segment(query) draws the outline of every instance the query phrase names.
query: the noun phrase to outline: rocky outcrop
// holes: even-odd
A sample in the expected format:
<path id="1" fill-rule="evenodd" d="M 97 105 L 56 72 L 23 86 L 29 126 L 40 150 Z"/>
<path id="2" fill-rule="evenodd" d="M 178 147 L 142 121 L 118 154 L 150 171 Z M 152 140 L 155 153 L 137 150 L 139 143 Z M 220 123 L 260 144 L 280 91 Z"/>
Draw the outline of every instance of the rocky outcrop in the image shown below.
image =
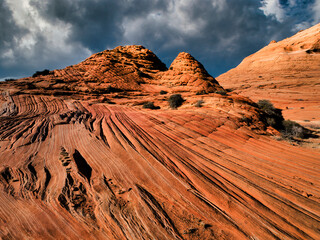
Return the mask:
<path id="1" fill-rule="evenodd" d="M 185 53 L 180 53 L 178 57 L 173 62 L 169 70 L 153 52 L 141 46 L 135 45 L 130 46 L 119 46 L 112 50 L 107 50 L 93 55 L 81 63 L 59 70 L 38 72 L 32 77 L 20 79 L 1 84 L 2 88 L 21 90 L 35 94 L 60 95 L 83 94 L 101 94 L 125 91 L 148 91 L 146 85 L 162 85 L 171 89 L 171 91 L 193 91 L 212 92 L 223 89 L 212 76 L 209 75 L 202 65 L 189 54 Z"/>
<path id="2" fill-rule="evenodd" d="M 172 63 L 168 71 L 161 73 L 160 80 L 160 84 L 168 85 L 172 87 L 178 87 L 184 86 L 188 91 L 209 92 L 221 91 L 223 89 L 213 77 L 209 75 L 201 63 L 199 62 L 188 53 L 182 52 L 176 58 Z"/>
<path id="3" fill-rule="evenodd" d="M 141 90 L 141 84 L 152 78 L 157 72 L 167 70 L 165 64 L 161 62 L 155 54 L 142 46 L 137 46 L 120 46 L 112 50 L 107 50 L 93 55 L 81 63 L 64 68 L 66 69 L 38 72 L 32 77 L 17 80 L 7 83 L 8 86 L 2 83 L 2 88 L 7 88 L 23 89 L 24 92 L 59 95 L 68 95 L 76 93 L 94 94 L 115 92 L 120 91 L 134 91 Z"/>
<path id="4" fill-rule="evenodd" d="M 317 239 L 319 235 L 320 197 L 319 152 L 302 148 L 270 137 L 280 135 L 275 129 L 266 126 L 263 113 L 251 99 L 232 93 L 210 92 L 222 89 L 218 84 L 192 56 L 181 52 L 168 71 L 154 54 L 140 46 L 127 46 L 99 53 L 79 64 L 62 70 L 39 72 L 36 77 L 0 83 L 0 239 L 264 239 Z M 180 91 L 184 104 L 176 110 L 169 109 L 169 93 Z M 158 110 L 144 109 L 141 105 L 147 102 L 154 102 Z"/>
<path id="5" fill-rule="evenodd" d="M 320 121 L 319 108 L 320 96 L 319 98 L 320 86 L 320 23 L 310 28 L 299 32 L 295 35 L 291 37 L 278 42 L 273 42 L 259 51 L 246 58 L 235 68 L 224 74 L 220 75 L 217 79 L 222 86 L 226 88 L 230 88 L 241 94 L 249 97 L 256 101 L 260 99 L 268 99 L 272 101 L 276 107 L 283 109 L 283 113 L 286 118 L 302 121 Z"/>

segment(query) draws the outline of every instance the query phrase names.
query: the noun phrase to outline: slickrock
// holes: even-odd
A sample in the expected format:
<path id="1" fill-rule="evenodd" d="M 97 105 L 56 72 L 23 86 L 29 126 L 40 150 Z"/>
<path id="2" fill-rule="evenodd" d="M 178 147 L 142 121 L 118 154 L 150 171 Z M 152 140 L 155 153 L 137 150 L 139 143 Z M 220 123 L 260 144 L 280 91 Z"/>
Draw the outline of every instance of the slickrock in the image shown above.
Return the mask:
<path id="1" fill-rule="evenodd" d="M 320 94 L 320 23 L 310 28 L 299 32 L 295 35 L 291 37 L 278 42 L 274 41 L 259 51 L 246 58 L 235 68 L 224 74 L 220 75 L 217 79 L 224 88 L 230 88 L 243 95 L 247 96 L 256 101 L 260 99 L 269 99 L 278 107 L 283 110 L 284 117 L 308 123 L 312 122 L 319 123 L 320 119 L 319 110 L 320 112 Z"/>
<path id="2" fill-rule="evenodd" d="M 122 47 L 96 54 L 79 64 L 62 70 L 54 70 L 48 75 L 0 83 L 0 239 L 237 239 L 318 239 L 320 235 L 320 174 L 318 170 L 320 159 L 320 152 L 276 140 L 270 136 L 279 134 L 276 130 L 266 125 L 263 111 L 250 99 L 233 93 L 209 93 L 223 88 L 208 75 L 203 66 L 186 53 L 180 54 L 168 71 L 156 56 L 141 46 Z M 179 109 L 169 109 L 169 93 L 179 91 L 185 101 Z M 142 104 L 151 101 L 161 108 L 157 110 L 143 109 Z M 101 87 L 109 84 L 114 88 L 108 91 Z M 57 90 L 57 84 L 70 89 Z M 194 90 L 201 91 L 201 95 L 196 95 Z M 43 83 L 55 83 L 49 87 Z"/>
<path id="3" fill-rule="evenodd" d="M 188 91 L 212 92 L 224 90 L 213 77 L 209 75 L 201 63 L 199 62 L 188 53 L 182 52 L 177 57 L 172 63 L 168 71 L 161 73 L 160 80 L 160 84 L 168 85 L 174 87 L 177 89 L 181 89 L 181 86 L 186 86 Z"/>
<path id="4" fill-rule="evenodd" d="M 148 91 L 151 85 L 169 87 L 171 92 L 178 91 L 211 92 L 223 89 L 212 76 L 209 75 L 202 65 L 188 53 L 180 53 L 171 66 L 169 70 L 153 52 L 141 46 L 131 45 L 133 46 L 120 46 L 112 50 L 107 50 L 93 55 L 81 63 L 59 70 L 49 71 L 45 74 L 41 73 L 34 77 L 19 79 L 8 83 L 7 89 L 16 89 L 35 94 L 64 95 L 79 94 L 101 94 L 113 92 L 130 91 Z"/>
<path id="5" fill-rule="evenodd" d="M 165 64 L 161 62 L 155 54 L 142 46 L 132 46 L 120 46 L 112 50 L 107 50 L 93 55 L 81 63 L 58 70 L 51 71 L 47 74 L 17 80 L 9 84 L 25 91 L 28 90 L 32 93 L 36 92 L 59 95 L 69 95 L 75 93 L 103 93 L 112 91 L 135 90 L 141 90 L 140 84 L 145 83 L 146 79 L 152 78 L 155 73 L 167 70 Z"/>

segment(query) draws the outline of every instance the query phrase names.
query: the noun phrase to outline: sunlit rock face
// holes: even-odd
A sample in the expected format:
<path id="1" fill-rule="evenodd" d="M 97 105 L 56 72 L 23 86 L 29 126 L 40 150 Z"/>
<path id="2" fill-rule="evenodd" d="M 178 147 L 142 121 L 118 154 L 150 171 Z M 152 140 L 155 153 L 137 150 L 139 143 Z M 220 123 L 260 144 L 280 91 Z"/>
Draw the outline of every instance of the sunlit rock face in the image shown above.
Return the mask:
<path id="1" fill-rule="evenodd" d="M 187 53 L 181 53 L 168 69 L 151 51 L 139 46 L 126 46 L 96 54 L 79 64 L 34 77 L 0 83 L 0 237 L 4 239 L 317 239 L 319 235 L 320 197 L 319 152 L 291 145 L 284 141 L 276 141 L 269 135 L 279 135 L 276 130 L 266 126 L 261 110 L 249 99 L 233 93 L 227 93 L 206 71 L 203 66 Z M 183 105 L 177 109 L 170 109 L 168 99 L 171 94 L 181 94 L 184 100 Z M 155 110 L 143 108 L 145 102 L 153 102 L 161 109 Z"/>
<path id="2" fill-rule="evenodd" d="M 181 86 L 184 86 L 184 88 L 188 88 L 189 91 L 194 91 L 213 92 L 218 91 L 223 89 L 214 78 L 208 74 L 202 64 L 195 59 L 188 53 L 182 52 L 176 58 L 172 63 L 168 71 L 162 73 L 160 79 L 160 83 L 181 89 Z"/>
<path id="3" fill-rule="evenodd" d="M 254 100 L 265 99 L 269 99 L 274 103 L 276 107 L 282 108 L 284 116 L 291 119 L 301 121 L 305 120 L 319 122 L 320 118 L 319 111 L 320 93 L 320 23 L 310 28 L 299 32 L 295 35 L 291 37 L 278 42 L 273 41 L 266 47 L 244 59 L 237 67 L 218 77 L 218 81 L 226 88 L 232 88 L 237 92 L 249 97 Z"/>

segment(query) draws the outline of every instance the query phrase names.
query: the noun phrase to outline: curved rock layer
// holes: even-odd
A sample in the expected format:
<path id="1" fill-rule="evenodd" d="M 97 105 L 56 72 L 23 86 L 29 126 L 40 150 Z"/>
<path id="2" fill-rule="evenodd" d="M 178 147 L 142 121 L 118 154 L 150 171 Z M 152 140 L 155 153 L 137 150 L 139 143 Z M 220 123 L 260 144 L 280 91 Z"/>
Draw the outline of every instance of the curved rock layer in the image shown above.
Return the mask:
<path id="1" fill-rule="evenodd" d="M 320 123 L 319 107 L 320 97 L 320 23 L 308 29 L 302 31 L 291 37 L 278 42 L 273 41 L 266 47 L 246 58 L 235 68 L 224 74 L 220 75 L 217 79 L 223 87 L 235 89 L 235 91 L 256 101 L 260 99 L 268 99 L 272 101 L 276 107 L 283 109 L 284 117 L 295 120 L 306 121 L 312 121 Z"/>
<path id="2" fill-rule="evenodd" d="M 292 146 L 284 142 L 278 142 L 266 136 L 255 134 L 246 127 L 233 120 L 232 109 L 228 112 L 212 108 L 176 110 L 144 110 L 117 105 L 97 104 L 46 96 L 18 95 L 14 96 L 4 95 L 0 103 L 5 103 L 0 120 L 0 236 L 4 239 L 318 239 L 320 235 L 320 202 L 319 153 Z"/>
<path id="3" fill-rule="evenodd" d="M 158 58 L 153 52 L 141 46 L 132 45 L 134 46 L 120 46 L 112 50 L 107 50 L 93 55 L 81 63 L 64 68 L 66 69 L 52 71 L 48 74 L 20 80 L 21 81 L 25 80 L 25 81 L 33 84 L 32 88 L 46 90 L 60 90 L 76 92 L 94 93 L 105 92 L 110 87 L 120 90 L 141 90 L 140 84 L 145 82 L 145 80 L 152 77 L 157 72 L 167 70 L 166 66 Z"/>
<path id="4" fill-rule="evenodd" d="M 168 70 L 164 63 L 151 51 L 139 45 L 134 45 L 130 46 L 119 46 L 112 50 L 107 50 L 93 55 L 81 63 L 67 67 L 63 69 L 51 71 L 47 70 L 38 72 L 32 77 L 15 80 L 7 83 L 1 83 L 1 88 L 18 90 L 35 94 L 63 95 L 82 94 L 103 94 L 112 92 L 129 91 L 148 91 L 152 85 L 168 87 L 172 91 L 213 92 L 217 90 L 223 90 L 216 80 L 208 74 L 202 65 L 189 54 L 185 53 L 180 53 L 172 65 L 172 70 Z"/>
<path id="5" fill-rule="evenodd" d="M 188 87 L 189 91 L 208 92 L 222 91 L 223 89 L 215 79 L 211 76 L 208 73 L 205 69 L 202 64 L 195 59 L 188 53 L 182 52 L 177 57 L 172 63 L 168 71 L 161 73 L 159 84 L 167 85 L 179 88 Z"/>

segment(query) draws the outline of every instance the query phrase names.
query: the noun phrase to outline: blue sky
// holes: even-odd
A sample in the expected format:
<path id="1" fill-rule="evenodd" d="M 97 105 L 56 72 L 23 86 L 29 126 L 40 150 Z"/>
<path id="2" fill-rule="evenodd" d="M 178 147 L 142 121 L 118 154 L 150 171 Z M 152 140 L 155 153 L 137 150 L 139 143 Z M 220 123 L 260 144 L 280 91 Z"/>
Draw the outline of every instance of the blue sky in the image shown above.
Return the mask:
<path id="1" fill-rule="evenodd" d="M 253 53 L 266 45 L 272 40 L 280 40 L 294 34 L 298 31 L 319 23 L 320 19 L 320 0 L 169 0 L 0 0 L 0 78 L 31 76 L 36 71 L 46 69 L 52 70 L 65 67 L 80 62 L 94 53 L 122 45 L 140 44 L 155 52 L 158 56 L 168 67 L 180 51 L 188 52 L 201 62 L 212 76 L 216 76 L 238 65 L 243 58 Z"/>

